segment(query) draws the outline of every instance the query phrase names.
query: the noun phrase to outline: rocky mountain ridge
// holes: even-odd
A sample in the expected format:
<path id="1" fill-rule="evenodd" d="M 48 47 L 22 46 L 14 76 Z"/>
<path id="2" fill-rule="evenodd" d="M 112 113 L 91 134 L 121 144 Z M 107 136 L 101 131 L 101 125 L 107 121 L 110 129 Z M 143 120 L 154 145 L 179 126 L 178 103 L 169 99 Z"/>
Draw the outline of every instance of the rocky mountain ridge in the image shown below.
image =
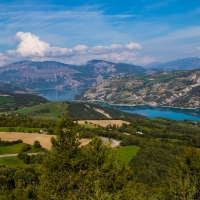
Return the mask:
<path id="1" fill-rule="evenodd" d="M 87 88 L 99 83 L 108 78 L 114 76 L 119 76 L 129 74 L 144 74 L 147 70 L 141 67 L 127 64 L 115 63 L 99 60 L 94 60 L 88 62 L 84 65 L 79 66 L 66 64 L 52 61 L 37 62 L 33 61 L 23 61 L 15 63 L 10 64 L 0 68 L 0 84 L 6 83 L 27 87 L 31 89 L 44 89 L 51 88 L 55 89 L 78 88 Z"/>
<path id="2" fill-rule="evenodd" d="M 200 68 L 199 70 L 166 72 L 150 75 L 133 75 L 121 77 L 114 77 L 110 78 L 99 84 L 93 87 L 81 94 L 76 96 L 74 100 L 85 101 L 98 101 L 105 102 L 110 104 L 127 105 L 133 105 L 131 106 L 140 105 L 159 106 L 193 108 L 200 107 Z"/>

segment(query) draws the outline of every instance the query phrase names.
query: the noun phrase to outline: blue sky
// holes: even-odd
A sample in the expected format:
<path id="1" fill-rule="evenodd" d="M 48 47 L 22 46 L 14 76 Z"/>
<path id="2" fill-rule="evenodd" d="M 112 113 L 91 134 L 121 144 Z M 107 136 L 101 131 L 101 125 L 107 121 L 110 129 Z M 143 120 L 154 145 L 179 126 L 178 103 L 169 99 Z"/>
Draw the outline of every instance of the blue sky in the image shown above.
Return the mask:
<path id="1" fill-rule="evenodd" d="M 76 1 L 68 0 L 66 1 L 46 0 L 41 1 L 37 0 L 27 1 L 17 0 L 13 1 L 9 0 L 5 1 L 0 1 L 0 65 L 27 59 L 43 61 L 44 60 L 53 60 L 66 63 L 79 64 L 83 64 L 92 59 L 101 59 L 105 60 L 143 65 L 153 62 L 164 62 L 187 57 L 200 57 L 200 0 L 187 1 L 179 0 L 165 0 L 161 1 L 155 0 L 136 0 L 132 1 L 106 0 L 92 0 L 88 1 L 80 0 Z"/>

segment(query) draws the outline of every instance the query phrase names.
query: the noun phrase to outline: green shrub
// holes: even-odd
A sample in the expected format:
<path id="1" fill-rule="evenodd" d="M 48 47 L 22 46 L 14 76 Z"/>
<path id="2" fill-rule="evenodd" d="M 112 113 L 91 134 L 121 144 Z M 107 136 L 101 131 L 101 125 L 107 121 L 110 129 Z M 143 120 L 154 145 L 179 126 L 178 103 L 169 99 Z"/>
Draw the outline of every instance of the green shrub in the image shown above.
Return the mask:
<path id="1" fill-rule="evenodd" d="M 17 144 L 24 142 L 20 139 L 15 141 L 5 141 L 1 140 L 1 137 L 0 140 L 0 146 L 10 146 L 16 144 Z"/>
<path id="2" fill-rule="evenodd" d="M 18 159 L 22 160 L 23 158 L 23 153 L 21 152 L 17 155 Z"/>
<path id="3" fill-rule="evenodd" d="M 37 140 L 35 141 L 34 142 L 34 147 L 37 148 L 41 148 L 42 147 L 39 141 Z"/>
<path id="4" fill-rule="evenodd" d="M 17 155 L 18 159 L 22 160 L 25 164 L 29 164 L 31 159 L 30 160 L 30 156 L 26 153 L 23 153 L 21 152 Z"/>
<path id="5" fill-rule="evenodd" d="M 28 154 L 24 153 L 23 156 L 23 158 L 22 159 L 25 164 L 29 164 L 30 162 L 30 156 Z"/>
<path id="6" fill-rule="evenodd" d="M 25 152 L 31 149 L 31 146 L 28 144 L 24 144 L 21 149 L 21 152 Z"/>

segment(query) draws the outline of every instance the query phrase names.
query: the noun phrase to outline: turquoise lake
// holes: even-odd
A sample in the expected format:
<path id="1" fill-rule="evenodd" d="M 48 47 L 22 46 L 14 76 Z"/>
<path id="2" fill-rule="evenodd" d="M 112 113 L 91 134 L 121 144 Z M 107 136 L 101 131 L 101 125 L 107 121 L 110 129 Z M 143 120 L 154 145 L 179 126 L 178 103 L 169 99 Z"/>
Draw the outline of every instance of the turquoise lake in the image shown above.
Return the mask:
<path id="1" fill-rule="evenodd" d="M 37 90 L 38 93 L 43 94 L 41 95 L 50 101 L 72 101 L 74 96 L 80 93 L 83 90 L 76 90 L 72 89 L 66 90 L 62 90 L 50 89 L 47 89 L 43 90 Z"/>
<path id="2" fill-rule="evenodd" d="M 200 121 L 200 115 L 199 117 L 200 112 L 198 109 L 197 111 L 191 110 L 186 110 L 166 108 L 159 108 L 152 107 L 154 108 L 148 107 L 150 108 L 142 107 L 133 108 L 131 107 L 129 108 L 125 107 L 121 107 L 119 108 L 115 106 L 112 108 L 116 108 L 121 110 L 125 112 L 134 113 L 140 114 L 148 117 L 149 118 L 153 118 L 157 117 L 168 118 L 175 120 L 191 120 Z"/>
<path id="3" fill-rule="evenodd" d="M 125 112 L 133 113 L 137 113 L 148 117 L 149 118 L 160 117 L 164 118 L 168 118 L 176 120 L 193 120 L 200 121 L 200 109 L 193 110 L 172 108 L 155 107 L 143 106 L 111 106 L 107 104 L 102 103 L 101 105 L 103 105 L 111 108 L 115 108 L 121 110 Z M 73 97 L 78 94 L 84 90 L 73 90 L 71 89 L 67 90 L 63 90 L 48 89 L 44 90 L 38 90 L 37 92 L 41 93 L 44 97 L 50 101 L 73 101 Z"/>

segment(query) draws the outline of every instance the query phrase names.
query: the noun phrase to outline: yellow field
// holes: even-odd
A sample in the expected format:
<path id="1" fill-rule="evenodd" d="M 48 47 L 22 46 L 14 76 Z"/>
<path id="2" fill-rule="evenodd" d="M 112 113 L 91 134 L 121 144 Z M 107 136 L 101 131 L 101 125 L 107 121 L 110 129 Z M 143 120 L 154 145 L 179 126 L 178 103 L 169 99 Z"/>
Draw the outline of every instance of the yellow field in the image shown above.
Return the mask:
<path id="1" fill-rule="evenodd" d="M 34 133 L 30 133 L 16 132 L 0 132 L 0 136 L 1 140 L 10 141 L 21 139 L 25 143 L 33 145 L 35 140 L 38 140 L 42 146 L 44 148 L 50 150 L 51 148 L 51 144 L 50 139 L 51 137 L 55 137 L 55 135 L 50 135 Z M 91 141 L 88 139 L 81 139 L 81 145 L 85 145 L 89 143 Z"/>
<path id="2" fill-rule="evenodd" d="M 100 126 L 105 127 L 109 125 L 109 124 L 113 125 L 115 124 L 119 126 L 119 127 L 122 126 L 122 123 L 129 124 L 131 123 L 121 120 L 79 120 L 78 123 L 81 124 L 85 124 L 85 121 L 89 122 L 88 123 L 100 125 Z"/>

